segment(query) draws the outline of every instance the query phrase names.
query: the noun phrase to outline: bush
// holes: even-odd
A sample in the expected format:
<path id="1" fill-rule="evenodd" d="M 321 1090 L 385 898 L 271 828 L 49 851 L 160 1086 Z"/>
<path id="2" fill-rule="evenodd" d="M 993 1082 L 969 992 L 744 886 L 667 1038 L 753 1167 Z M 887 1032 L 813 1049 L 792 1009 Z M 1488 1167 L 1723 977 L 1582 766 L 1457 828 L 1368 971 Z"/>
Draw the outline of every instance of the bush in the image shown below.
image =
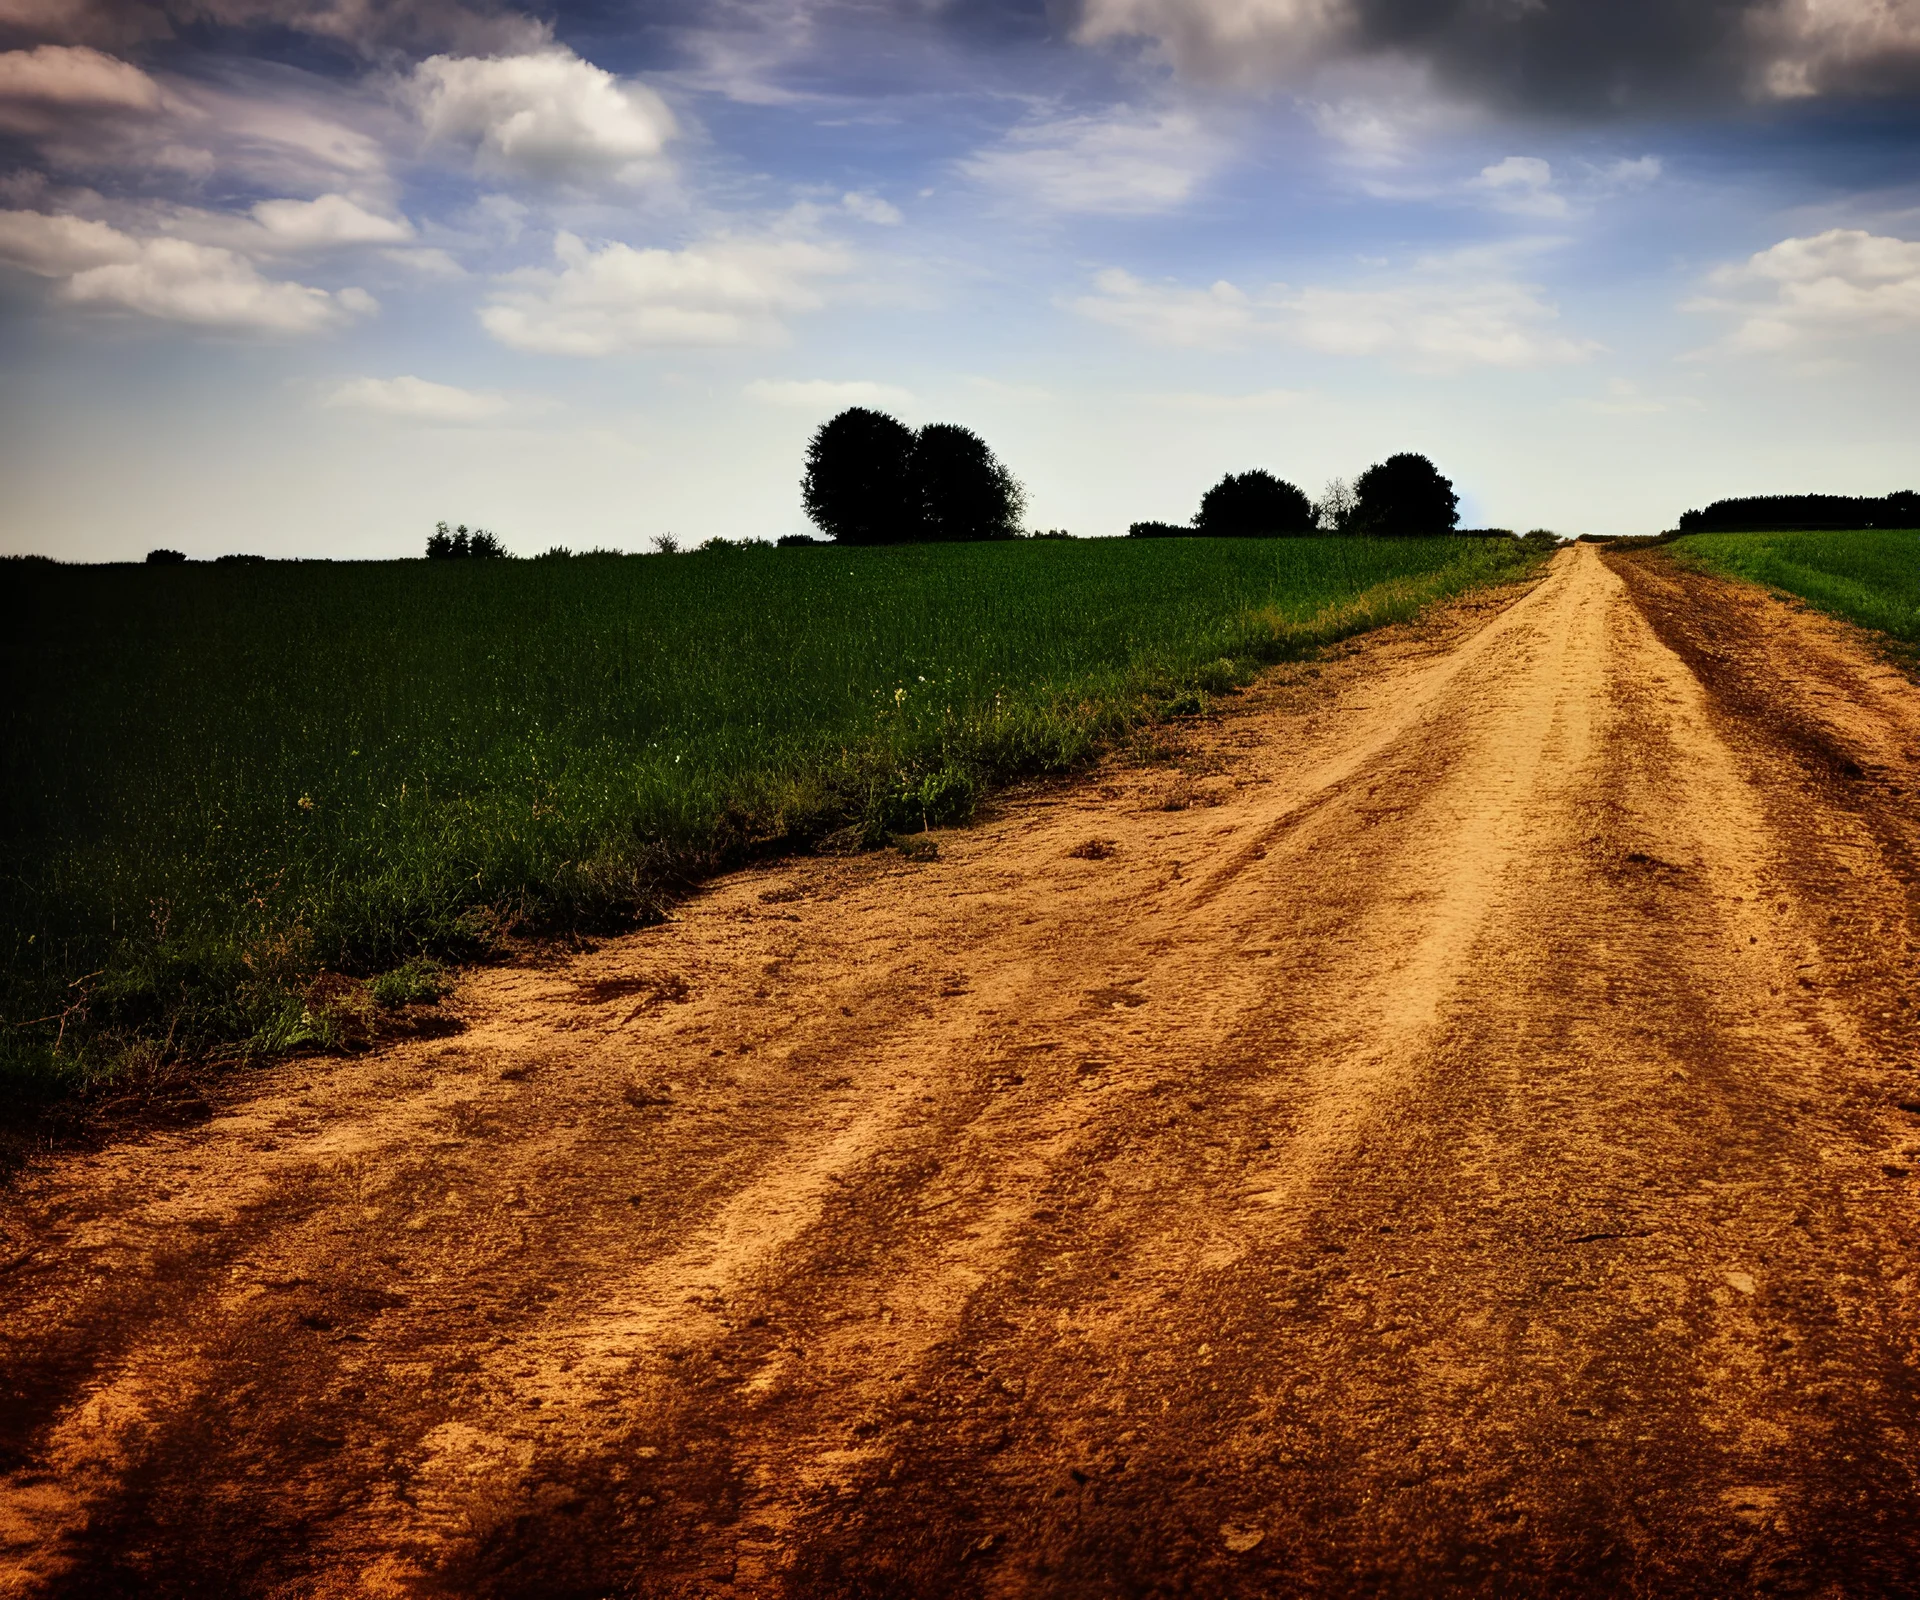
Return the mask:
<path id="1" fill-rule="evenodd" d="M 169 549 L 155 549 L 149 551 L 145 558 L 146 564 L 163 565 L 186 563 L 187 557 L 183 552 Z"/>
<path id="2" fill-rule="evenodd" d="M 1239 475 L 1228 474 L 1206 492 L 1194 521 L 1199 532 L 1212 536 L 1251 536 L 1309 534 L 1315 525 L 1315 508 L 1306 495 L 1295 486 L 1257 468 Z"/>
<path id="3" fill-rule="evenodd" d="M 426 555 L 429 560 L 463 559 L 509 559 L 511 554 L 497 536 L 483 528 L 470 530 L 464 524 L 451 531 L 445 522 L 439 522 L 427 542 Z"/>
<path id="4" fill-rule="evenodd" d="M 808 535 L 795 533 L 780 536 L 776 541 L 776 548 L 790 548 L 824 546 L 827 542 Z"/>
<path id="5" fill-rule="evenodd" d="M 1451 532 L 1458 521 L 1458 498 L 1451 484 L 1425 455 L 1401 452 L 1367 469 L 1354 483 L 1354 524 L 1360 531 L 1381 536 L 1440 534 Z"/>
<path id="6" fill-rule="evenodd" d="M 1170 538 L 1197 537 L 1197 530 L 1191 526 L 1165 523 L 1151 520 L 1134 522 L 1129 526 L 1128 538 Z"/>
<path id="7" fill-rule="evenodd" d="M 880 544 L 906 541 L 919 536 L 920 499 L 912 471 L 916 435 L 890 415 L 857 406 L 842 412 L 817 429 L 809 445 L 802 485 L 803 504 L 810 519 L 834 541 L 845 544 Z"/>

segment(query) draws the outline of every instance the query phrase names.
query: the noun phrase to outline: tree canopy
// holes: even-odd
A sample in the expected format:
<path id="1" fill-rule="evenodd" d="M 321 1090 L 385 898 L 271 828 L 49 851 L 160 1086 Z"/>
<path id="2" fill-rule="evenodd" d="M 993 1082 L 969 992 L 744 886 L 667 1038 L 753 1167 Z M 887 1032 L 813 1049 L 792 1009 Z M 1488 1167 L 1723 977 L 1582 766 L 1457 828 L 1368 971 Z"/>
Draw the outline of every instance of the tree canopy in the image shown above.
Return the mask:
<path id="1" fill-rule="evenodd" d="M 810 443 L 802 486 L 804 507 L 813 523 L 838 543 L 859 544 L 1016 538 L 1026 499 L 1019 483 L 977 434 L 956 424 L 933 423 L 915 432 L 888 415 L 865 408 L 849 408 L 819 427 Z"/>
<path id="2" fill-rule="evenodd" d="M 923 539 L 944 542 L 1018 537 L 1025 492 L 977 433 L 956 424 L 934 423 L 921 428 L 915 442 L 911 466 L 919 496 Z"/>
<path id="3" fill-rule="evenodd" d="M 1920 493 L 1899 491 L 1884 497 L 1860 497 L 1818 494 L 1761 496 L 1718 500 L 1702 510 L 1689 510 L 1678 521 L 1683 532 L 1730 531 L 1782 531 L 1803 529 L 1920 528 Z"/>
<path id="4" fill-rule="evenodd" d="M 1250 536 L 1311 533 L 1315 526 L 1315 509 L 1302 490 L 1259 468 L 1239 474 L 1228 474 L 1205 493 L 1194 521 L 1196 529 L 1203 534 L 1224 536 Z"/>
<path id="5" fill-rule="evenodd" d="M 1353 484 L 1355 530 L 1376 535 L 1416 535 L 1449 533 L 1458 523 L 1458 498 L 1451 484 L 1423 454 L 1398 453 L 1364 471 Z"/>
<path id="6" fill-rule="evenodd" d="M 832 539 L 845 544 L 878 544 L 916 538 L 920 507 L 911 465 L 916 435 L 893 417 L 868 408 L 854 406 L 833 417 L 816 431 L 809 445 L 802 485 L 803 503 L 810 520 Z"/>

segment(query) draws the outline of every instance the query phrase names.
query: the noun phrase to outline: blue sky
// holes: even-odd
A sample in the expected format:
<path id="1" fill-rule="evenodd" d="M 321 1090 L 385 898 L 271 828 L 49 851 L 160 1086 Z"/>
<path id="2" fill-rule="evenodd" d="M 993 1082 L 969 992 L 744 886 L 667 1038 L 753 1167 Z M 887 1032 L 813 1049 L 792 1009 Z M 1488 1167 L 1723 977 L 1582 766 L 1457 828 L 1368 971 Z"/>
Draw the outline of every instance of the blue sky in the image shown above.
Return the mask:
<path id="1" fill-rule="evenodd" d="M 1185 519 L 1221 472 L 1266 466 L 1312 493 L 1399 449 L 1425 451 L 1457 482 L 1470 524 L 1647 533 L 1721 494 L 1913 487 L 1920 295 L 1920 0 L 1011 0 L 582 4 L 539 10 L 454 0 L 0 0 L 0 550 L 111 560 L 169 544 L 197 556 L 414 554 L 438 518 L 492 526 L 519 551 L 801 531 L 797 476 L 809 431 L 847 403 L 977 428 L 1029 487 L 1032 525 L 1111 535 L 1136 518 Z"/>

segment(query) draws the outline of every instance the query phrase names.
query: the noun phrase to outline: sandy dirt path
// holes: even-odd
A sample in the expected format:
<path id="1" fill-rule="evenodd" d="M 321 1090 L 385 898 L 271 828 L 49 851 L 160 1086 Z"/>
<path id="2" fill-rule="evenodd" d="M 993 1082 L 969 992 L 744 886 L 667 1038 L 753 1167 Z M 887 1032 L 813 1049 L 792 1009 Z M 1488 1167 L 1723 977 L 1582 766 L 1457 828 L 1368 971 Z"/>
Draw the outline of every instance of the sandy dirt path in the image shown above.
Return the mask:
<path id="1" fill-rule="evenodd" d="M 980 826 L 939 836 L 939 859 L 802 860 L 737 874 L 697 896 L 673 923 L 546 964 L 479 972 L 460 1000 L 466 1031 L 356 1060 L 303 1061 L 232 1085 L 211 1121 L 50 1161 L 0 1199 L 0 1594 L 95 1596 L 675 1596 L 1912 1595 L 1920 1592 L 1920 1029 L 1920 692 L 1837 625 L 1748 590 L 1578 546 L 1539 582 L 1279 674 L 1161 758 L 1119 757 L 1085 781 L 1007 798 Z"/>

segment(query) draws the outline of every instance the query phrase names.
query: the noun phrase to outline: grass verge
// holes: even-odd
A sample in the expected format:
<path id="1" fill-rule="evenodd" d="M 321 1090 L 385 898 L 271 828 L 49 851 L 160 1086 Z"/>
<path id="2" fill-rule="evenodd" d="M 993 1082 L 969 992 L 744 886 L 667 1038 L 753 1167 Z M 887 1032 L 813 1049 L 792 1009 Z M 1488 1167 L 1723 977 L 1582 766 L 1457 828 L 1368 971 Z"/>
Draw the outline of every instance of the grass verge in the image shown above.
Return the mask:
<path id="1" fill-rule="evenodd" d="M 1515 544 L 1475 539 L 1314 539 L 748 550 L 534 563 L 401 563 L 72 568 L 10 562 L 0 576 L 0 659 L 16 688 L 0 711 L 4 926 L 0 1098 L 14 1120 L 168 1070 L 352 1043 L 439 991 L 442 963 L 479 958 L 513 935 L 607 930 L 647 918 L 699 876 L 761 852 L 862 846 L 967 817 L 986 788 L 1013 775 L 1072 770 L 1137 723 L 1193 711 L 1258 671 L 1478 586 L 1522 576 L 1535 557 Z"/>
<path id="2" fill-rule="evenodd" d="M 1725 576 L 1742 579 L 1798 596 L 1819 609 L 1876 630 L 1902 645 L 1909 655 L 1920 647 L 1920 530 L 1877 530 L 1684 535 L 1666 548 L 1675 559 Z"/>

